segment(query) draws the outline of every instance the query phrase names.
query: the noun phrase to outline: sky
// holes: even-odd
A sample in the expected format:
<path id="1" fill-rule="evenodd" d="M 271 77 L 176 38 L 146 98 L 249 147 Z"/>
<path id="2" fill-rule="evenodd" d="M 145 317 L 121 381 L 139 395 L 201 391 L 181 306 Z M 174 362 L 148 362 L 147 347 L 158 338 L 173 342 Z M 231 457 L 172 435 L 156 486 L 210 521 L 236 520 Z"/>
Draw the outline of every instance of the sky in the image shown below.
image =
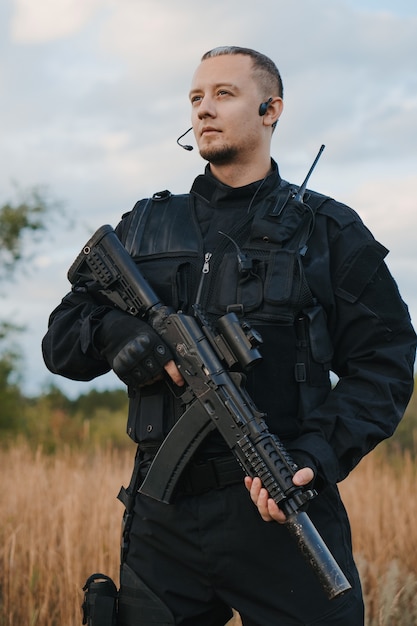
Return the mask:
<path id="1" fill-rule="evenodd" d="M 301 184 L 321 144 L 327 145 L 308 186 L 355 208 L 375 237 L 391 251 L 386 259 L 416 324 L 417 206 L 417 6 L 414 0 L 264 0 L 259 4 L 250 0 L 213 0 L 209 3 L 183 0 L 1 0 L 0 13 L 0 206 L 16 199 L 16 188 L 43 187 L 52 203 L 61 206 L 66 218 L 52 219 L 48 231 L 35 243 L 27 242 L 33 258 L 27 271 L 11 285 L 3 285 L 0 299 L 1 317 L 7 316 L 27 329 L 20 337 L 24 355 L 22 388 L 29 395 L 36 395 L 53 383 L 73 397 L 94 387 L 100 389 L 121 386 L 112 372 L 91 383 L 79 383 L 51 375 L 44 367 L 40 347 L 50 313 L 70 288 L 66 276 L 69 266 L 92 233 L 103 224 L 116 225 L 123 213 L 131 209 L 137 200 L 166 188 L 177 194 L 188 191 L 193 180 L 205 168 L 197 150 L 187 152 L 176 146 L 176 138 L 190 126 L 189 88 L 192 76 L 202 54 L 217 45 L 237 45 L 255 48 L 271 57 L 280 69 L 285 89 L 285 108 L 272 144 L 272 156 L 278 161 L 282 178 Z M 185 142 L 194 143 L 190 133 Z"/>

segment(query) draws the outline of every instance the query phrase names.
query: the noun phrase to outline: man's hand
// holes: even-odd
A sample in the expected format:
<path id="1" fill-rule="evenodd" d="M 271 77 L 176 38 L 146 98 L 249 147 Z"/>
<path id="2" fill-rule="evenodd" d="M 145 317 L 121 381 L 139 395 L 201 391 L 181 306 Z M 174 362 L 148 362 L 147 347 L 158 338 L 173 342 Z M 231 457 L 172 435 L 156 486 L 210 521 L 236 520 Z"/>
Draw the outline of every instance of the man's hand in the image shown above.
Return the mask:
<path id="1" fill-rule="evenodd" d="M 181 374 L 174 361 L 170 360 L 164 367 L 165 370 L 172 380 L 177 386 L 183 386 L 185 382 Z"/>
<path id="2" fill-rule="evenodd" d="M 112 309 L 104 315 L 97 329 L 95 337 L 95 347 L 107 361 L 117 375 L 125 384 L 138 388 L 149 385 L 163 378 L 164 370 L 176 385 L 181 386 L 185 383 L 173 359 L 172 351 L 151 326 L 144 321 L 117 309 Z"/>
<path id="3" fill-rule="evenodd" d="M 261 481 L 257 476 L 253 479 L 247 476 L 245 479 L 245 485 L 249 492 L 252 500 L 257 507 L 261 516 L 264 521 L 275 521 L 282 524 L 286 522 L 286 517 L 284 513 L 269 495 L 267 491 L 262 485 Z M 297 471 L 293 477 L 293 481 L 296 486 L 304 486 L 310 483 L 314 478 L 314 473 L 312 469 L 307 467 Z"/>

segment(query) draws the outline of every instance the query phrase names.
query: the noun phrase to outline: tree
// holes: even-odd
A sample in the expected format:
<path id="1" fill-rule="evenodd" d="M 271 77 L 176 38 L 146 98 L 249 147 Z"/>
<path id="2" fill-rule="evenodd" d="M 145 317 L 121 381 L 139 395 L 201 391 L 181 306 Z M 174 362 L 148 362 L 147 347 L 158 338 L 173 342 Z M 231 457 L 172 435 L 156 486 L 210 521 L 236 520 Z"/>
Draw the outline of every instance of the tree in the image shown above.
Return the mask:
<path id="1" fill-rule="evenodd" d="M 26 261 L 31 257 L 27 243 L 37 237 L 40 232 L 46 230 L 46 219 L 50 216 L 52 208 L 57 209 L 57 202 L 51 203 L 47 198 L 45 189 L 36 187 L 26 191 L 18 190 L 18 200 L 14 203 L 9 202 L 0 207 L 0 297 L 4 297 L 7 290 L 5 283 L 11 279 Z M 14 341 L 15 334 L 24 329 L 0 318 L 0 428 L 8 425 L 21 399 L 19 387 L 19 368 L 21 360 L 21 353 Z"/>
<path id="2" fill-rule="evenodd" d="M 19 429 L 22 404 L 22 398 L 18 383 L 18 365 L 20 362 L 20 352 L 12 343 L 11 337 L 18 328 L 0 320 L 0 400 L 1 404 L 0 411 L 0 432 L 3 436 L 5 431 L 10 433 Z"/>
<path id="3" fill-rule="evenodd" d="M 0 280 L 2 281 L 13 276 L 27 256 L 24 244 L 26 243 L 27 236 L 36 237 L 39 232 L 46 229 L 46 218 L 51 213 L 52 205 L 46 197 L 46 189 L 39 187 L 35 187 L 27 191 L 18 190 L 19 200 L 15 203 L 7 203 L 0 207 Z"/>

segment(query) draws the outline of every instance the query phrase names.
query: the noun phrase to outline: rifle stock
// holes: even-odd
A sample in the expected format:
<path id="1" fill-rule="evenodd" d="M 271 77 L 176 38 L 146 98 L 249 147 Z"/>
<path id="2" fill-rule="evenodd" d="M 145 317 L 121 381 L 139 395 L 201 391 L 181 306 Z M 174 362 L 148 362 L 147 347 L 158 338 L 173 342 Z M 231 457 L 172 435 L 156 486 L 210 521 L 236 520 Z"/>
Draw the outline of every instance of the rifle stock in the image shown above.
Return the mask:
<path id="1" fill-rule="evenodd" d="M 240 325 L 234 314 L 227 314 L 220 326 L 234 328 L 227 337 L 213 329 L 201 310 L 195 307 L 193 316 L 174 311 L 162 304 L 155 293 L 121 243 L 112 227 L 105 225 L 98 229 L 75 260 L 68 272 L 69 281 L 74 284 L 80 279 L 93 278 L 107 297 L 122 310 L 146 319 L 172 349 L 178 366 L 187 385 L 183 399 L 188 407 L 164 440 L 140 488 L 140 492 L 163 502 L 172 502 L 176 486 L 183 470 L 200 444 L 211 430 L 217 429 L 247 474 L 252 477 L 259 477 L 270 496 L 287 515 L 286 526 L 296 541 L 301 552 L 317 575 L 324 591 L 332 599 L 348 591 L 351 586 L 303 508 L 317 494 L 312 490 L 294 486 L 292 479 L 297 468 L 277 436 L 270 433 L 263 413 L 259 411 L 241 384 L 241 374 L 229 370 L 239 368 L 239 363 L 250 364 L 259 360 L 260 356 L 253 342 L 237 330 Z M 238 348 L 234 345 L 233 337 L 237 337 Z"/>

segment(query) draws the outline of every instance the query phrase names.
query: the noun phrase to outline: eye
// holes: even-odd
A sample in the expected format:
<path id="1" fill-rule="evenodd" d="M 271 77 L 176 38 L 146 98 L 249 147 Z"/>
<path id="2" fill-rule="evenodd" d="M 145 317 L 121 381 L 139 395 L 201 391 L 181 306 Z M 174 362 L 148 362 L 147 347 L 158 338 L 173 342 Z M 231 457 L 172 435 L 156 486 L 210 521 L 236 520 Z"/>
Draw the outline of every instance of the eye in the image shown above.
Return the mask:
<path id="1" fill-rule="evenodd" d="M 201 95 L 193 95 L 190 100 L 191 102 L 191 104 L 197 103 L 197 102 L 201 101 L 202 97 Z"/>

